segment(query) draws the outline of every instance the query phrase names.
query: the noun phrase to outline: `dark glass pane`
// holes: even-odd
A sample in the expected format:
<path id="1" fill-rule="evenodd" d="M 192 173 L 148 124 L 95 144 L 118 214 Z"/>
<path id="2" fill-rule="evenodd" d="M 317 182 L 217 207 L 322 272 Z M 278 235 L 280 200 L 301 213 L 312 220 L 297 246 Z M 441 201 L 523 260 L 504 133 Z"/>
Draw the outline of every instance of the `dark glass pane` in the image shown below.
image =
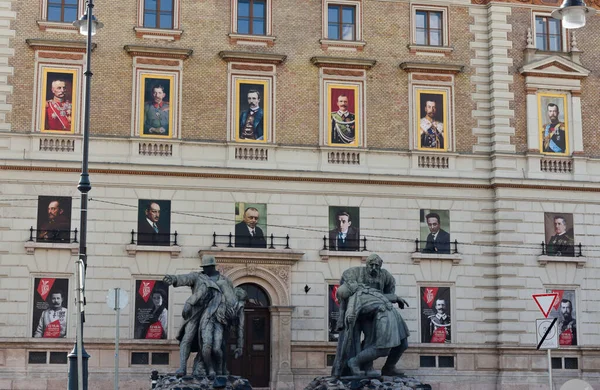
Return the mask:
<path id="1" fill-rule="evenodd" d="M 564 360 L 564 368 L 567 369 L 578 369 L 578 359 L 576 358 L 569 358 L 565 357 Z"/>
<path id="2" fill-rule="evenodd" d="M 561 49 L 560 40 L 560 36 L 550 36 L 549 39 L 549 46 L 550 44 L 549 50 L 554 51 L 560 51 Z"/>
<path id="3" fill-rule="evenodd" d="M 147 352 L 132 352 L 131 355 L 131 364 L 134 365 L 148 365 L 149 363 L 149 353 Z"/>
<path id="4" fill-rule="evenodd" d="M 156 352 L 152 353 L 152 364 L 155 365 L 168 365 L 169 363 L 169 353 L 159 353 Z"/>
<path id="5" fill-rule="evenodd" d="M 48 21 L 52 21 L 61 22 L 62 20 L 62 11 L 60 6 L 49 6 L 48 9 Z"/>
<path id="6" fill-rule="evenodd" d="M 416 44 L 421 45 L 427 45 L 426 34 L 426 30 L 422 29 L 417 29 L 416 32 Z"/>
<path id="7" fill-rule="evenodd" d="M 416 13 L 416 27 L 419 28 L 426 28 L 426 13 L 421 11 Z"/>
<path id="8" fill-rule="evenodd" d="M 160 28 L 163 29 L 170 29 L 173 27 L 172 24 L 172 15 L 170 14 L 161 14 L 160 17 Z"/>
<path id="9" fill-rule="evenodd" d="M 339 7 L 331 6 L 329 6 L 328 11 L 328 22 L 331 23 L 338 23 L 340 22 L 339 11 Z"/>
<path id="10" fill-rule="evenodd" d="M 537 34 L 541 34 L 545 33 L 546 25 L 543 17 L 536 17 L 536 32 Z"/>
<path id="11" fill-rule="evenodd" d="M 256 18 L 265 18 L 265 11 L 266 7 L 264 2 L 259 2 L 255 1 L 254 3 L 253 10 L 253 17 Z"/>
<path id="12" fill-rule="evenodd" d="M 420 367 L 436 367 L 435 356 L 420 356 Z"/>
<path id="13" fill-rule="evenodd" d="M 439 356 L 438 359 L 438 367 L 443 368 L 453 368 L 454 366 L 454 357 L 452 356 Z"/>
<path id="14" fill-rule="evenodd" d="M 64 8 L 64 22 L 72 22 L 76 20 L 77 18 L 77 8 L 75 7 L 70 7 L 70 6 Z"/>
<path id="15" fill-rule="evenodd" d="M 241 0 L 239 1 L 238 2 L 238 17 L 249 17 L 250 15 L 250 9 L 249 0 Z"/>
<path id="16" fill-rule="evenodd" d="M 331 39 L 335 40 L 339 39 L 339 29 L 338 25 L 335 25 L 329 24 L 328 29 L 328 38 Z"/>
<path id="17" fill-rule="evenodd" d="M 252 33 L 256 35 L 265 35 L 265 25 L 263 20 L 254 20 L 253 23 L 253 28 Z"/>
<path id="18" fill-rule="evenodd" d="M 250 30 L 249 29 L 249 20 L 247 19 L 238 19 L 238 30 L 237 32 L 241 34 L 249 34 Z"/>
<path id="19" fill-rule="evenodd" d="M 441 31 L 437 30 L 432 30 L 430 33 L 430 45 L 433 46 L 441 46 L 442 44 L 442 35 Z"/>
<path id="20" fill-rule="evenodd" d="M 557 34 L 557 35 L 561 34 L 561 21 L 556 19 L 549 19 L 548 23 L 549 25 L 549 33 L 552 34 Z"/>
<path id="21" fill-rule="evenodd" d="M 156 28 L 156 17 L 155 13 L 146 12 L 144 15 L 144 27 L 152 28 Z"/>
<path id="22" fill-rule="evenodd" d="M 146 11 L 152 10 L 156 11 L 157 9 L 157 1 L 155 0 L 145 0 L 144 3 L 144 7 Z"/>
<path id="23" fill-rule="evenodd" d="M 342 22 L 346 24 L 354 24 L 354 7 L 344 7 L 342 10 Z"/>
<path id="24" fill-rule="evenodd" d="M 538 35 L 540 34 L 536 35 L 536 48 L 540 50 L 546 50 L 546 44 L 545 37 L 542 35 Z"/>
<path id="25" fill-rule="evenodd" d="M 249 284 L 243 284 L 238 287 L 242 288 L 247 294 L 247 301 L 246 306 L 253 306 L 266 307 L 270 306 L 270 301 L 267 294 L 264 291 L 264 290 L 256 285 L 247 283 Z"/>
<path id="26" fill-rule="evenodd" d="M 163 11 L 173 11 L 173 0 L 161 0 L 160 3 L 160 10 Z"/>
<path id="27" fill-rule="evenodd" d="M 336 354 L 327 354 L 326 357 L 327 361 L 326 363 L 327 367 L 329 367 L 333 366 Z"/>
<path id="28" fill-rule="evenodd" d="M 257 318 L 253 318 L 252 321 L 252 340 L 257 342 L 264 341 L 265 337 L 265 318 L 259 318 L 261 317 Z"/>
<path id="29" fill-rule="evenodd" d="M 35 352 L 31 351 L 30 353 L 29 351 L 29 356 L 28 363 L 31 364 L 46 364 L 46 360 L 47 354 L 44 350 L 44 352 Z"/>
<path id="30" fill-rule="evenodd" d="M 562 359 L 560 358 L 552 358 L 551 360 L 551 364 L 553 369 L 562 369 Z"/>
<path id="31" fill-rule="evenodd" d="M 342 28 L 342 40 L 354 40 L 354 25 L 348 25 L 344 24 Z"/>
<path id="32" fill-rule="evenodd" d="M 64 364 L 68 363 L 67 352 L 50 352 L 50 359 L 49 363 L 52 364 Z"/>
<path id="33" fill-rule="evenodd" d="M 431 12 L 430 15 L 430 28 L 439 29 L 443 28 L 442 27 L 442 14 L 439 12 Z"/>

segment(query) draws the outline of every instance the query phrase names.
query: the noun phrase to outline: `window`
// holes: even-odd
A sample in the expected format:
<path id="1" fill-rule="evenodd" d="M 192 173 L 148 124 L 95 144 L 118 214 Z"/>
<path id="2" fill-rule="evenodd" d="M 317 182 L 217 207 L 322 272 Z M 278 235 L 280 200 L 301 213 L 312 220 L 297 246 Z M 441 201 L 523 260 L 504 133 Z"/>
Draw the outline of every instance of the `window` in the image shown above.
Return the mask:
<path id="1" fill-rule="evenodd" d="M 561 20 L 555 19 L 549 16 L 535 16 L 536 47 L 538 50 L 551 51 L 562 51 L 563 47 L 562 40 L 562 27 Z"/>
<path id="2" fill-rule="evenodd" d="M 143 26 L 146 28 L 173 29 L 174 25 L 174 0 L 144 0 L 144 21 Z"/>
<path id="3" fill-rule="evenodd" d="M 420 368 L 454 368 L 454 356 L 438 356 L 434 355 L 430 356 L 420 355 Z"/>
<path id="4" fill-rule="evenodd" d="M 78 9 L 78 0 L 48 0 L 47 20 L 54 22 L 60 22 L 71 23 L 77 19 Z"/>
<path id="5" fill-rule="evenodd" d="M 436 46 L 443 46 L 444 41 L 443 38 L 443 15 L 441 11 L 434 11 L 418 10 L 416 13 L 416 36 L 415 42 L 417 45 Z"/>
<path id="6" fill-rule="evenodd" d="M 356 24 L 356 7 L 347 5 L 330 4 L 328 7 L 328 39 L 337 40 L 343 40 L 352 41 L 356 40 L 355 28 Z"/>
<path id="7" fill-rule="evenodd" d="M 237 19 L 237 34 L 258 35 L 266 35 L 266 0 L 238 0 Z"/>

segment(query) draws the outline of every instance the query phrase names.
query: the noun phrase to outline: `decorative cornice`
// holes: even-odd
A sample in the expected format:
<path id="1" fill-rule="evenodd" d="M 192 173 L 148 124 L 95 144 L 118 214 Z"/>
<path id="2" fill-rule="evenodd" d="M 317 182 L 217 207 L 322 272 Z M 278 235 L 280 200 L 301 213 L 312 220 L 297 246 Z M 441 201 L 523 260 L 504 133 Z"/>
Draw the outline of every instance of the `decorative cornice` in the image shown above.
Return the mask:
<path id="1" fill-rule="evenodd" d="M 146 46 L 134 45 L 125 45 L 123 48 L 129 55 L 134 56 L 159 57 L 157 58 L 170 58 L 184 60 L 188 58 L 192 55 L 193 51 L 192 49 L 186 49 L 163 47 Z"/>
<path id="2" fill-rule="evenodd" d="M 315 56 L 310 59 L 311 63 L 319 67 L 339 67 L 344 68 L 363 69 L 367 70 L 372 68 L 376 64 L 377 60 L 355 58 L 337 57 L 319 56 Z"/>
<path id="3" fill-rule="evenodd" d="M 212 248 L 207 250 L 201 250 L 198 252 L 200 257 L 204 255 L 211 255 L 216 258 L 218 264 L 225 263 L 252 264 L 256 264 L 271 265 L 275 264 L 284 265 L 292 265 L 303 258 L 304 252 L 296 251 L 288 249 L 263 249 L 257 248 L 253 249 L 247 248 Z"/>
<path id="4" fill-rule="evenodd" d="M 180 40 L 183 30 L 156 29 L 152 28 L 146 28 L 137 26 L 139 27 L 133 27 L 136 34 L 136 37 L 141 38 L 146 38 L 146 37 L 150 38 L 170 40 Z"/>
<path id="5" fill-rule="evenodd" d="M 85 53 L 86 49 L 86 42 L 84 41 L 59 40 L 37 39 L 25 39 L 28 46 L 35 50 L 50 50 L 59 51 L 76 52 L 80 52 Z M 92 43 L 92 51 L 97 47 L 96 43 Z"/>
<path id="6" fill-rule="evenodd" d="M 237 61 L 242 62 L 265 63 L 273 64 L 278 65 L 282 63 L 286 60 L 287 56 L 278 54 L 258 53 L 239 51 L 222 51 L 218 53 L 220 58 L 227 62 L 232 62 Z"/>
<path id="7" fill-rule="evenodd" d="M 464 68 L 464 65 L 448 64 L 428 63 L 408 62 L 404 62 L 400 64 L 400 68 L 407 72 L 435 73 L 436 74 L 457 74 L 463 72 Z"/>

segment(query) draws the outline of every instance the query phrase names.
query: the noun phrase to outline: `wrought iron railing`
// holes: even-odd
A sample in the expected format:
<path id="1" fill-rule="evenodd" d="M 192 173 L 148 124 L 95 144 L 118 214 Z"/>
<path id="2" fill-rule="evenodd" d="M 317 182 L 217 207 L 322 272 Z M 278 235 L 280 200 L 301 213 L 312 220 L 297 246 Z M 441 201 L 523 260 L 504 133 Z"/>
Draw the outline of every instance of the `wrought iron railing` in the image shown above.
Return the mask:
<path id="1" fill-rule="evenodd" d="M 215 231 L 213 234 L 213 241 L 212 246 L 215 247 L 224 246 L 228 247 L 249 248 L 258 248 L 277 249 L 275 248 L 291 249 L 289 244 L 290 240 L 290 235 L 282 236 L 275 236 L 273 233 L 266 238 L 262 236 L 237 236 L 231 233 L 224 235 L 217 235 Z"/>
<path id="2" fill-rule="evenodd" d="M 441 241 L 429 242 L 417 239 L 415 239 L 415 252 L 427 253 L 446 254 L 458 254 L 458 245 L 459 244 L 457 240 L 451 241 Z"/>
<path id="3" fill-rule="evenodd" d="M 72 230 L 50 229 L 35 229 L 32 227 L 30 227 L 30 236 L 28 241 L 44 242 L 71 243 L 77 243 L 78 241 L 77 235 L 79 231 L 76 229 Z M 71 237 L 71 232 L 73 234 Z"/>
<path id="4" fill-rule="evenodd" d="M 541 243 L 542 251 L 542 255 L 551 256 L 574 257 L 582 257 L 582 244 L 580 243 L 577 245 L 569 245 L 567 244 L 563 245 L 547 244 L 544 242 Z"/>
<path id="5" fill-rule="evenodd" d="M 143 245 L 160 246 L 165 246 L 178 245 L 177 240 L 178 234 L 176 230 L 174 233 L 147 233 L 135 232 L 132 228 L 131 235 L 131 244 Z M 173 241 L 171 241 L 171 236 L 173 237 Z M 137 236 L 137 242 L 136 239 L 136 234 Z"/>
<path id="6" fill-rule="evenodd" d="M 332 239 L 326 235 L 323 238 L 323 250 L 336 251 L 367 251 L 367 238 L 365 235 L 361 238 L 347 238 L 341 242 L 336 238 Z"/>

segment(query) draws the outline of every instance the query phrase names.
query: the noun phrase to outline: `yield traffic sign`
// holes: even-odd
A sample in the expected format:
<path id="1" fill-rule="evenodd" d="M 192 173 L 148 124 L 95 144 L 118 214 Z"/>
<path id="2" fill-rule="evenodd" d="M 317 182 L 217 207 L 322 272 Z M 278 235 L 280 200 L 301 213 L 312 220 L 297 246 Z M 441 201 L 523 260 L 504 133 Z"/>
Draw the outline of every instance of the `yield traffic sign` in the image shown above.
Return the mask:
<path id="1" fill-rule="evenodd" d="M 547 293 L 545 294 L 533 294 L 532 296 L 536 303 L 538 307 L 546 319 L 547 318 L 553 305 L 555 301 L 558 297 L 558 293 Z"/>

